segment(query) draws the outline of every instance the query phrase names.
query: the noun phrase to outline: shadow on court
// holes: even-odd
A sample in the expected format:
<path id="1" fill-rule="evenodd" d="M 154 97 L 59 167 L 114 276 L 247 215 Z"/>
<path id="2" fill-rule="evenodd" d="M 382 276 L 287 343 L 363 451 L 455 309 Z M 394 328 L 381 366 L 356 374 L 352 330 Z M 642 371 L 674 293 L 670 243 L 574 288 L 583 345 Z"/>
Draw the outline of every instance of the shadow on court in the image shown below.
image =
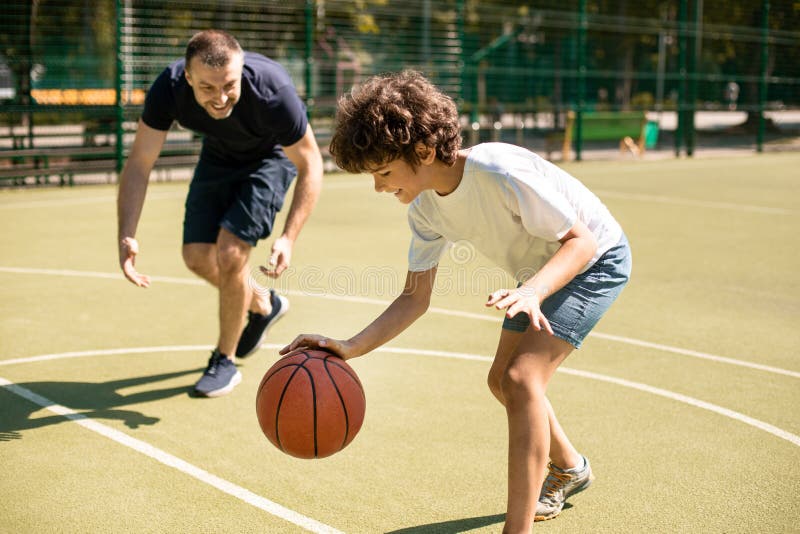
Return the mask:
<path id="1" fill-rule="evenodd" d="M 461 519 L 404 528 L 388 532 L 385 534 L 454 534 L 463 532 L 474 529 L 491 525 L 505 521 L 505 514 L 492 515 Z"/>
<path id="2" fill-rule="evenodd" d="M 120 407 L 135 404 L 154 401 L 189 393 L 193 387 L 185 386 L 148 390 L 127 395 L 119 393 L 121 389 L 151 384 L 201 372 L 203 368 L 98 383 L 84 382 L 32 382 L 15 384 L 16 387 L 24 388 L 48 400 L 51 404 L 58 404 L 71 409 L 90 419 L 120 420 L 128 427 L 134 429 L 142 425 L 153 425 L 160 421 L 159 418 L 146 415 L 138 411 L 122 409 Z M 43 407 L 14 393 L 13 386 L 0 386 L 0 442 L 22 438 L 21 431 L 39 428 L 68 421 L 64 416 L 53 414 L 32 418 L 31 416 Z"/>

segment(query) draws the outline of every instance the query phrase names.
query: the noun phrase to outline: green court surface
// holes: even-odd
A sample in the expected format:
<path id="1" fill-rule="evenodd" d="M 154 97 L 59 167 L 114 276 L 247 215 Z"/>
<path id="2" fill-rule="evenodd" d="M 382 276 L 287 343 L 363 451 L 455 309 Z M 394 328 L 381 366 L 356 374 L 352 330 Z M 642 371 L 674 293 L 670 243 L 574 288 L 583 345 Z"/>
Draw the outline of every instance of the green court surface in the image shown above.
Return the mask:
<path id="1" fill-rule="evenodd" d="M 137 268 L 155 279 L 150 289 L 138 289 L 122 279 L 117 265 L 115 191 L 111 186 L 0 191 L 0 474 L 0 532 L 198 532 L 497 533 L 502 527 L 506 496 L 506 416 L 485 385 L 501 317 L 483 306 L 488 290 L 510 282 L 463 244 L 443 260 L 431 311 L 384 349 L 350 362 L 365 385 L 367 416 L 357 439 L 342 452 L 324 460 L 299 460 L 283 455 L 261 435 L 255 415 L 255 391 L 264 372 L 278 358 L 276 349 L 302 331 L 349 337 L 377 315 L 403 284 L 408 238 L 405 210 L 391 195 L 377 195 L 368 176 L 328 175 L 320 202 L 297 242 L 292 267 L 276 284 L 291 301 L 291 310 L 271 332 L 265 347 L 239 364 L 245 379 L 230 396 L 200 400 L 189 395 L 216 340 L 216 291 L 191 276 L 179 257 L 185 183 L 152 183 L 138 234 L 141 250 Z M 580 351 L 573 353 L 551 382 L 549 396 L 574 444 L 591 459 L 597 478 L 591 489 L 571 499 L 562 516 L 533 528 L 541 532 L 776 532 L 797 532 L 800 519 L 800 352 L 799 155 L 780 154 L 715 159 L 574 164 L 567 168 L 599 194 L 626 229 L 635 255 L 632 282 Z M 255 248 L 252 267 L 267 260 L 270 240 Z"/>

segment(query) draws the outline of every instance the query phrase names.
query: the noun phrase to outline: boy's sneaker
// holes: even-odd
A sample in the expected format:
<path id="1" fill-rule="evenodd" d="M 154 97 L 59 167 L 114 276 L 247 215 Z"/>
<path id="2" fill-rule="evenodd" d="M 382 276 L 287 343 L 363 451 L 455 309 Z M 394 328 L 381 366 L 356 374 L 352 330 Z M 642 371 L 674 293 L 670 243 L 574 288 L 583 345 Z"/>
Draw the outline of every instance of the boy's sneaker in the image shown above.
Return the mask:
<path id="1" fill-rule="evenodd" d="M 584 465 L 575 469 L 564 470 L 550 463 L 548 465 L 548 473 L 539 497 L 535 514 L 535 521 L 541 521 L 551 519 L 560 514 L 567 498 L 586 489 L 594 479 L 588 459 L 582 456 Z"/>
<path id="2" fill-rule="evenodd" d="M 228 358 L 215 349 L 212 353 L 207 367 L 202 376 L 195 386 L 195 392 L 199 395 L 209 397 L 215 397 L 224 395 L 229 393 L 233 390 L 235 386 L 241 382 L 242 376 L 240 372 L 236 367 L 233 361 Z"/>
<path id="3" fill-rule="evenodd" d="M 269 315 L 263 315 L 248 310 L 248 322 L 241 335 L 236 351 L 236 357 L 243 358 L 249 356 L 258 349 L 268 329 L 278 321 L 289 309 L 289 301 L 284 297 L 277 294 L 274 290 L 270 289 L 270 298 L 272 306 L 272 310 Z"/>

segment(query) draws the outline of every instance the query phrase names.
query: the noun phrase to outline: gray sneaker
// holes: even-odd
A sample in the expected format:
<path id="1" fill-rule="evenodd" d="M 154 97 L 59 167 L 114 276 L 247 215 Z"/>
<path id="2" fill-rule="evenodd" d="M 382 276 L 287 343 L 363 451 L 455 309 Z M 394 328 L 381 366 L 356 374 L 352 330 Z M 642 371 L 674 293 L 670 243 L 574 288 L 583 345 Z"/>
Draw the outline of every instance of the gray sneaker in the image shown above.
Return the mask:
<path id="1" fill-rule="evenodd" d="M 535 521 L 542 521 L 554 518 L 560 514 L 567 498 L 586 489 L 594 479 L 588 459 L 583 456 L 584 466 L 576 469 L 564 470 L 552 464 L 548 464 L 548 473 L 539 497 L 535 514 Z"/>
<path id="2" fill-rule="evenodd" d="M 203 375 L 196 384 L 194 389 L 196 394 L 200 396 L 211 397 L 215 397 L 225 395 L 231 392 L 237 384 L 241 383 L 242 377 L 240 372 L 232 361 L 215 349 L 212 353 L 207 367 Z"/>

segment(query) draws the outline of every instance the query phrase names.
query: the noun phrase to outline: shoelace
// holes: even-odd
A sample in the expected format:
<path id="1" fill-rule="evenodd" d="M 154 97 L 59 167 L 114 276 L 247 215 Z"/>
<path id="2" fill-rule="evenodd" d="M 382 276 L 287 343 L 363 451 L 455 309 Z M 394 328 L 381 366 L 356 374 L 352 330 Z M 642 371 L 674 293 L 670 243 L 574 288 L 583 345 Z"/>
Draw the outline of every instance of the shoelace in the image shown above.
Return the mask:
<path id="1" fill-rule="evenodd" d="M 209 359 L 209 362 L 205 373 L 211 375 L 215 375 L 218 367 L 223 357 L 218 351 L 214 351 Z"/>
<path id="2" fill-rule="evenodd" d="M 559 472 L 549 467 L 549 472 L 543 486 L 543 497 L 546 499 L 553 499 L 560 490 L 569 482 L 571 475 L 567 473 Z"/>

